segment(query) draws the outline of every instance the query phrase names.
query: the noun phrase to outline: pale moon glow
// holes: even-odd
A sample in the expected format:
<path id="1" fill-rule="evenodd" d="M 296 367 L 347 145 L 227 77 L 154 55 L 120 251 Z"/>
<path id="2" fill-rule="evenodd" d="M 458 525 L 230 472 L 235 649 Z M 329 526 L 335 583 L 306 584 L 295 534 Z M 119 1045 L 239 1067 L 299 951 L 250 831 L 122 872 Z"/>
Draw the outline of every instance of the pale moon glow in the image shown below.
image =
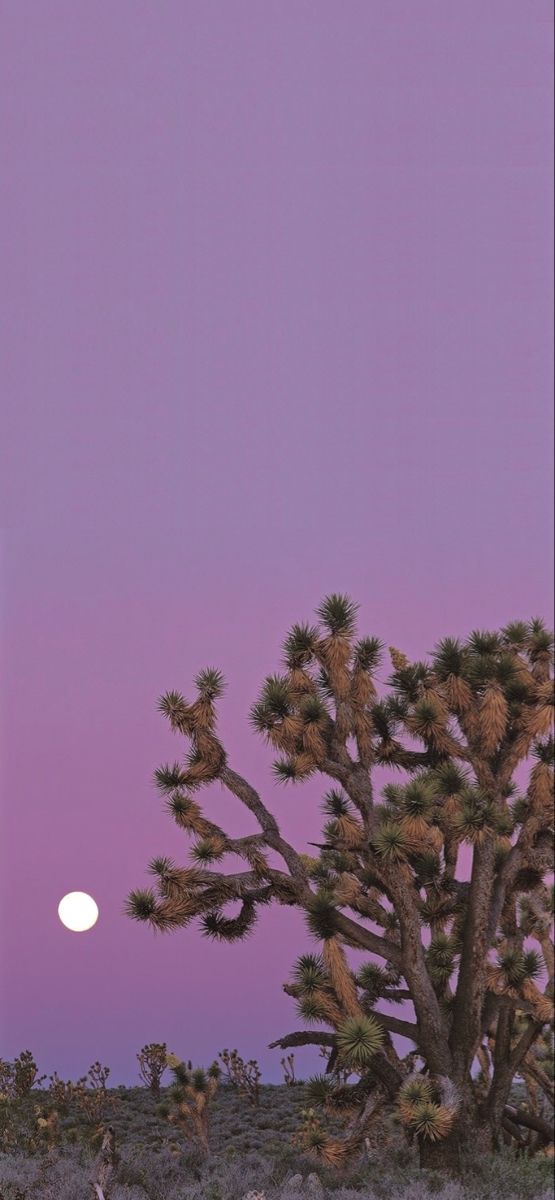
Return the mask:
<path id="1" fill-rule="evenodd" d="M 96 903 L 92 897 L 86 893 L 76 891 L 69 893 L 63 897 L 58 906 L 58 915 L 63 925 L 70 930 L 76 932 L 83 932 L 93 927 L 98 919 L 99 911 Z"/>

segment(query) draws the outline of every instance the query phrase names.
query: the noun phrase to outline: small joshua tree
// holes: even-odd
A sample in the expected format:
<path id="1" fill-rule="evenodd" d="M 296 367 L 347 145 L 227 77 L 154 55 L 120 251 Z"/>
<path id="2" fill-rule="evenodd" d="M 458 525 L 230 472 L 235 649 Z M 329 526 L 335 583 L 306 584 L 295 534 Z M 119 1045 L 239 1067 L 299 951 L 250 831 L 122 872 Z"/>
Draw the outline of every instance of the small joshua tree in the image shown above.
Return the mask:
<path id="1" fill-rule="evenodd" d="M 89 1087 L 105 1092 L 107 1083 L 110 1073 L 110 1068 L 103 1066 L 97 1059 L 90 1067 L 86 1079 Z"/>
<path id="2" fill-rule="evenodd" d="M 411 1072 L 397 1054 L 391 1035 L 408 1038 L 423 1061 L 432 1100 L 422 1099 L 421 1126 L 414 1125 L 424 1164 L 458 1169 L 462 1143 L 496 1145 L 507 1134 L 517 1146 L 534 1115 L 507 1109 L 513 1080 L 553 1017 L 553 953 L 548 924 L 533 917 L 553 865 L 552 819 L 553 777 L 553 637 L 540 620 L 514 622 L 499 631 L 474 631 L 465 641 L 444 637 L 427 659 L 413 662 L 391 646 L 391 674 L 380 696 L 375 683 L 383 648 L 376 637 L 356 638 L 356 606 L 345 596 L 331 595 L 319 606 L 316 624 L 295 625 L 284 640 L 282 673 L 269 675 L 251 712 L 252 725 L 277 752 L 274 779 L 296 785 L 318 774 L 324 779 L 324 828 L 309 847 L 295 848 L 282 836 L 277 820 L 251 783 L 233 769 L 217 732 L 217 702 L 224 688 L 220 672 L 209 668 L 196 676 L 196 698 L 190 703 L 178 692 L 167 693 L 159 703 L 173 730 L 191 743 L 187 759 L 160 767 L 155 776 L 173 819 L 193 840 L 190 864 L 180 868 L 167 858 L 155 858 L 149 866 L 157 887 L 131 893 L 129 915 L 162 930 L 176 930 L 198 916 L 205 936 L 230 942 L 250 934 L 260 906 L 274 901 L 304 910 L 309 931 L 321 947 L 325 979 L 304 1002 L 303 1018 L 324 1025 L 324 1031 L 302 1029 L 277 1040 L 282 1050 L 309 1043 L 329 1047 L 331 1062 L 339 1053 L 349 1021 L 371 1020 L 383 1037 L 354 1085 L 361 1116 L 380 1094 L 396 1105 Z M 201 789 L 218 780 L 258 822 L 258 833 L 233 838 L 205 815 L 199 802 Z M 490 1040 L 495 1048 L 487 1091 L 477 1079 L 477 1059 Z M 377 795 L 375 769 L 384 766 L 399 774 Z M 222 868 L 227 854 L 243 860 L 244 870 Z M 381 1009 L 383 1001 L 404 1003 L 400 1017 Z M 344 949 L 366 955 L 366 964 L 351 966 Z"/>
<path id="3" fill-rule="evenodd" d="M 105 1114 L 115 1103 L 114 1098 L 109 1096 L 106 1086 L 110 1072 L 110 1068 L 104 1066 L 98 1060 L 91 1065 L 87 1074 L 78 1080 L 72 1089 L 72 1097 L 87 1122 L 97 1124 L 102 1120 Z"/>
<path id="4" fill-rule="evenodd" d="M 173 1055 L 169 1055 L 167 1060 L 174 1077 L 174 1082 L 169 1090 L 167 1102 L 160 1106 L 160 1110 L 170 1122 L 180 1129 L 184 1136 L 206 1155 L 209 1151 L 209 1128 L 211 1105 L 218 1088 L 220 1070 L 217 1063 L 213 1063 L 207 1072 L 202 1068 L 192 1068 Z"/>
<path id="5" fill-rule="evenodd" d="M 295 1075 L 295 1058 L 294 1053 L 291 1053 L 283 1057 L 280 1060 L 284 1076 L 284 1082 L 286 1086 L 295 1086 L 297 1081 Z"/>
<path id="6" fill-rule="evenodd" d="M 33 1095 L 33 1088 L 39 1088 L 46 1077 L 38 1075 L 38 1068 L 32 1053 L 26 1049 L 12 1062 L 0 1059 L 0 1149 L 10 1152 L 18 1148 L 29 1152 L 34 1148 L 37 1129 L 36 1113 L 34 1117 L 27 1102 L 29 1097 Z"/>
<path id="7" fill-rule="evenodd" d="M 38 1087 L 45 1080 L 45 1076 L 39 1077 L 37 1064 L 31 1051 L 25 1049 L 12 1063 L 0 1059 L 0 1094 L 5 1094 L 8 1098 L 16 1100 L 28 1096 L 34 1087 Z"/>
<path id="8" fill-rule="evenodd" d="M 64 1081 L 55 1073 L 48 1077 L 48 1090 L 49 1098 L 52 1109 L 60 1113 L 67 1113 L 71 1103 L 74 1098 L 76 1086 L 72 1081 Z"/>
<path id="9" fill-rule="evenodd" d="M 156 1095 L 160 1092 L 161 1079 L 168 1066 L 167 1059 L 168 1053 L 166 1043 L 151 1043 L 144 1046 L 137 1055 L 140 1076 L 146 1087 Z"/>
<path id="10" fill-rule="evenodd" d="M 230 1051 L 225 1049 L 218 1055 L 224 1065 L 228 1081 L 254 1106 L 258 1106 L 259 1100 L 259 1089 L 261 1073 L 258 1063 L 254 1059 L 246 1061 L 239 1055 L 236 1049 Z"/>

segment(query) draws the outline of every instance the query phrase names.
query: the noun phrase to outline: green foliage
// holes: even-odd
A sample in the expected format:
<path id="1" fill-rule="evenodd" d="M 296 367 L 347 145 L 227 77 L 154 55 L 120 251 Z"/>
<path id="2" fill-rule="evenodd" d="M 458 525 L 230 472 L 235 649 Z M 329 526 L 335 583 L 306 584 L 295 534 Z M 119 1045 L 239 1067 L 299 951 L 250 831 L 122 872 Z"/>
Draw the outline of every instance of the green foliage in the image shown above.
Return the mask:
<path id="1" fill-rule="evenodd" d="M 361 639 L 355 644 L 353 654 L 354 663 L 357 668 L 371 673 L 375 672 L 380 664 L 384 648 L 382 643 L 377 637 L 366 637 Z"/>
<path id="2" fill-rule="evenodd" d="M 417 702 L 422 686 L 426 685 L 429 679 L 430 671 L 428 665 L 422 662 L 415 662 L 394 671 L 388 683 L 405 698 L 412 703 Z"/>
<path id="3" fill-rule="evenodd" d="M 306 914 L 306 923 L 310 932 L 316 939 L 325 941 L 334 936 L 337 930 L 337 907 L 326 893 L 322 892 L 312 898 Z"/>
<path id="4" fill-rule="evenodd" d="M 314 626 L 304 623 L 293 625 L 286 638 L 283 647 L 283 654 L 285 665 L 290 669 L 302 668 L 311 661 L 319 639 L 318 629 Z"/>
<path id="5" fill-rule="evenodd" d="M 514 621 L 506 625 L 501 631 L 504 640 L 515 649 L 520 650 L 525 649 L 530 631 L 528 622 L 522 621 Z"/>
<path id="6" fill-rule="evenodd" d="M 527 979 L 535 979 L 541 974 L 543 963 L 538 953 L 532 950 L 523 951 L 516 948 L 508 950 L 498 955 L 498 964 L 510 985 L 517 988 Z"/>
<path id="7" fill-rule="evenodd" d="M 302 698 L 299 704 L 299 712 L 305 725 L 313 724 L 319 726 L 324 725 L 328 716 L 328 712 L 324 703 L 319 696 L 307 695 Z"/>
<path id="8" fill-rule="evenodd" d="M 435 768 L 431 775 L 433 781 L 437 790 L 438 796 L 444 797 L 460 795 L 468 785 L 468 772 L 463 769 L 459 764 L 452 761 L 446 761 Z"/>
<path id="9" fill-rule="evenodd" d="M 535 742 L 532 748 L 532 754 L 535 759 L 549 766 L 552 766 L 555 758 L 555 742 L 553 736 L 549 736 L 543 740 Z"/>
<path id="10" fill-rule="evenodd" d="M 478 657 L 489 656 L 493 656 L 500 650 L 501 644 L 499 635 L 496 631 L 475 630 L 469 635 L 468 642 L 468 646 L 471 652 Z"/>
<path id="11" fill-rule="evenodd" d="M 317 615 L 322 623 L 329 631 L 331 635 L 341 635 L 345 637 L 352 637 L 356 627 L 356 618 L 359 607 L 344 594 L 332 593 L 323 600 L 316 610 Z"/>
<path id="12" fill-rule="evenodd" d="M 170 872 L 175 869 L 175 864 L 168 856 L 161 856 L 152 859 L 148 865 L 147 869 L 149 873 L 163 879 Z"/>
<path id="13" fill-rule="evenodd" d="M 213 839 L 207 838 L 200 840 L 193 845 L 190 852 L 193 860 L 200 865 L 207 864 L 220 860 L 226 855 L 226 848 L 225 843 L 216 843 Z"/>
<path id="14" fill-rule="evenodd" d="M 384 821 L 378 828 L 374 836 L 373 843 L 377 853 L 386 863 L 396 863 L 404 860 L 409 852 L 411 844 L 408 835 L 399 823 L 392 821 Z"/>
<path id="15" fill-rule="evenodd" d="M 457 638 L 447 637 L 438 642 L 433 653 L 433 660 L 434 670 L 439 680 L 444 681 L 451 675 L 457 677 L 462 674 L 465 658 L 465 648 Z"/>
<path id="16" fill-rule="evenodd" d="M 466 788 L 460 797 L 461 801 L 461 807 L 454 820 L 453 825 L 455 831 L 461 840 L 474 841 L 491 826 L 492 814 L 492 807 L 488 798 L 478 789 Z"/>
<path id="17" fill-rule="evenodd" d="M 402 797 L 401 806 L 404 813 L 409 816 L 422 818 L 426 820 L 432 816 L 437 796 L 433 778 L 419 775 L 404 788 Z"/>
<path id="18" fill-rule="evenodd" d="M 195 685 L 201 697 L 206 700 L 211 702 L 219 698 L 223 695 L 225 688 L 225 681 L 222 672 L 215 668 L 205 668 L 198 673 L 194 680 Z"/>
<path id="19" fill-rule="evenodd" d="M 427 955 L 428 964 L 432 980 L 435 984 L 442 986 L 448 983 L 454 970 L 456 949 L 451 936 L 444 933 L 438 932 L 431 940 Z"/>
<path id="20" fill-rule="evenodd" d="M 349 800 L 342 792 L 337 789 L 332 789 L 324 795 L 322 803 L 322 810 L 325 814 L 336 818 L 347 815 L 351 810 Z"/>
<path id="21" fill-rule="evenodd" d="M 337 1034 L 337 1044 L 338 1052 L 342 1060 L 354 1068 L 364 1069 L 371 1061 L 373 1057 L 382 1046 L 384 1038 L 383 1031 L 375 1019 L 369 1016 L 349 1018 L 338 1027 Z"/>
<path id="22" fill-rule="evenodd" d="M 324 1107 L 330 1099 L 333 1093 L 335 1085 L 330 1075 L 318 1074 L 308 1078 L 305 1085 L 307 1101 L 311 1104 Z"/>
<path id="23" fill-rule="evenodd" d="M 177 712 L 184 710 L 187 706 L 187 701 L 181 693 L 175 690 L 170 690 L 160 697 L 158 703 L 158 710 L 167 718 L 171 720 Z"/>
<path id="24" fill-rule="evenodd" d="M 156 913 L 157 909 L 157 900 L 154 892 L 150 889 L 139 889 L 131 891 L 125 903 L 125 914 L 132 919 L 143 922 L 148 922 L 152 920 Z"/>
<path id="25" fill-rule="evenodd" d="M 305 993 L 309 994 L 318 988 L 320 988 L 328 982 L 328 978 L 322 957 L 314 954 L 303 954 L 296 961 L 293 966 L 292 975 L 294 981 Z"/>
<path id="26" fill-rule="evenodd" d="M 293 759 L 285 758 L 280 758 L 272 764 L 272 772 L 277 782 L 286 783 L 297 781 L 300 777 L 298 767 Z"/>
<path id="27" fill-rule="evenodd" d="M 357 983 L 363 989 L 367 996 L 367 999 L 373 1002 L 380 998 L 391 986 L 391 981 L 388 971 L 373 962 L 367 962 L 358 969 L 356 976 Z"/>
<path id="28" fill-rule="evenodd" d="M 155 779 L 156 785 L 161 792 L 167 795 L 184 786 L 186 779 L 186 775 L 178 762 L 172 764 L 166 763 L 155 770 Z"/>

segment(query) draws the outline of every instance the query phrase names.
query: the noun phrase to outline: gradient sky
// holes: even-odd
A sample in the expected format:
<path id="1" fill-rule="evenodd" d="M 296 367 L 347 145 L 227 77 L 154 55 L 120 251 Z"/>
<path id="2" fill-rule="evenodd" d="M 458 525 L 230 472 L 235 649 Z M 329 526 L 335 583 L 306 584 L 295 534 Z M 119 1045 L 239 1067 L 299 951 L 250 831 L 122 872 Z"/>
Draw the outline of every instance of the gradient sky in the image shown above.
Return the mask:
<path id="1" fill-rule="evenodd" d="M 308 945 L 301 920 L 287 909 L 270 910 L 245 946 L 222 947 L 203 940 L 194 927 L 165 939 L 121 916 L 126 892 L 146 882 L 145 864 L 156 852 L 180 855 L 184 843 L 153 790 L 152 770 L 178 747 L 156 711 L 157 696 L 172 686 L 187 692 L 192 674 L 208 663 L 221 667 L 230 682 L 220 721 L 232 764 L 260 787 L 290 836 L 302 845 L 317 830 L 318 787 L 283 791 L 271 785 L 269 754 L 250 734 L 246 716 L 264 673 L 277 667 L 279 641 L 292 620 L 308 618 L 325 591 L 344 590 L 360 602 L 363 629 L 420 656 L 441 636 L 551 611 L 551 0 L 0 0 L 3 281 L 1 327 L 3 389 L 2 682 L 2 1056 L 32 1047 L 43 1069 L 76 1077 L 97 1057 L 111 1065 L 115 1081 L 135 1078 L 135 1051 L 147 1040 L 166 1040 L 178 1053 L 206 1062 L 225 1044 L 262 1060 L 267 1077 L 279 1078 L 278 1055 L 264 1047 L 296 1024 L 292 1003 L 280 990 L 292 959 Z M 55 912 L 61 895 L 74 888 L 93 892 L 102 912 L 95 931 L 78 937 L 62 929 Z M 236 833 L 253 829 L 232 799 L 215 787 L 208 810 Z"/>

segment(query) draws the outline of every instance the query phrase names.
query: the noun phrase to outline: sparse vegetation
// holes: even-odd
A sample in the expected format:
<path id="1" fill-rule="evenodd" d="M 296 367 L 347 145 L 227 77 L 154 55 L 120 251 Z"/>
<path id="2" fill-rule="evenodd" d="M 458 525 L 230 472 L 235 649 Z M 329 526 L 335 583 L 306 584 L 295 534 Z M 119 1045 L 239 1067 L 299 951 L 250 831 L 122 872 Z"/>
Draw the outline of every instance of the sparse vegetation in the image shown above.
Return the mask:
<path id="1" fill-rule="evenodd" d="M 339 1168 L 320 1162 L 316 1168 L 312 1154 L 293 1142 L 303 1123 L 302 1112 L 312 1107 L 307 1087 L 261 1086 L 258 1108 L 247 1106 L 240 1094 L 223 1079 L 212 1101 L 208 1157 L 191 1139 L 185 1126 L 168 1122 L 156 1097 L 146 1087 L 109 1089 L 108 1096 L 113 1105 L 110 1120 L 117 1152 L 114 1169 L 105 1175 L 105 1200 L 242 1200 L 251 1190 L 270 1200 L 422 1200 L 551 1200 L 551 1164 L 543 1155 L 530 1159 L 505 1149 L 493 1157 L 468 1155 L 462 1184 L 443 1183 L 436 1172 L 419 1170 L 417 1148 L 408 1144 L 399 1121 L 393 1113 L 387 1116 L 377 1145 L 364 1148 Z M 59 1114 L 55 1143 L 34 1132 L 31 1146 L 25 1138 L 7 1152 L 0 1153 L 0 1195 L 3 1200 L 93 1200 L 92 1182 L 103 1165 L 102 1144 L 107 1130 L 90 1125 L 71 1101 L 65 1114 Z M 48 1088 L 41 1088 L 14 1103 L 14 1119 L 20 1129 L 36 1127 L 36 1105 L 46 1113 L 51 1102 Z M 161 1102 L 173 1107 L 169 1088 L 161 1088 Z"/>

